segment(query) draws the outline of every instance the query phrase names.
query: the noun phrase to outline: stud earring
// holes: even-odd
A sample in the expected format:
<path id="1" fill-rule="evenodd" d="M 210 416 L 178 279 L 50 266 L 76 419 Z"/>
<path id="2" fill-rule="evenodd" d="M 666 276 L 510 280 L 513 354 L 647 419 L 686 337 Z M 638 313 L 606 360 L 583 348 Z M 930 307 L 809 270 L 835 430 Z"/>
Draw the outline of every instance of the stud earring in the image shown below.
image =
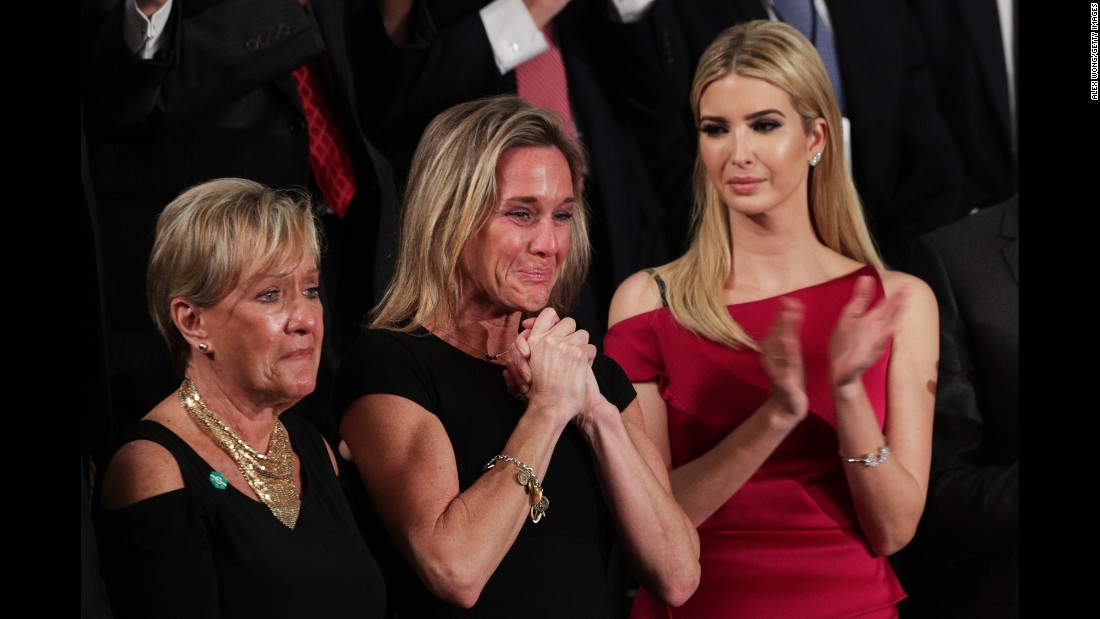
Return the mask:
<path id="1" fill-rule="evenodd" d="M 818 152 L 813 155 L 814 156 L 810 159 L 809 164 L 811 167 L 815 167 L 820 161 L 822 157 L 822 152 Z"/>
<path id="2" fill-rule="evenodd" d="M 204 343 L 200 343 L 199 345 L 198 343 L 198 349 L 202 352 L 206 352 L 208 348 L 208 345 Z"/>

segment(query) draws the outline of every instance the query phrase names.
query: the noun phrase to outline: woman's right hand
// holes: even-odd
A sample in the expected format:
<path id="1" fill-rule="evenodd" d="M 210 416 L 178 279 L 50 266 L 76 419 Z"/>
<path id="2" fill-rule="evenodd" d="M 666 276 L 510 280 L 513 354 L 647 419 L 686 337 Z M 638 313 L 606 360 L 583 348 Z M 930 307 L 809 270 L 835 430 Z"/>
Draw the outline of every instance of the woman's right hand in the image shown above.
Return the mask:
<path id="1" fill-rule="evenodd" d="M 525 402 L 527 401 L 527 394 L 531 387 L 530 348 L 528 341 L 530 330 L 536 319 L 535 317 L 524 319 L 521 324 L 524 328 L 513 343 L 505 362 L 505 367 L 503 374 L 508 392 L 515 397 Z"/>
<path id="2" fill-rule="evenodd" d="M 762 363 L 772 385 L 772 392 L 768 400 L 775 409 L 797 421 L 804 419 L 808 410 L 808 398 L 805 391 L 805 380 L 799 333 L 805 309 L 799 301 L 789 298 L 781 298 L 781 307 L 769 332 L 762 346 Z"/>

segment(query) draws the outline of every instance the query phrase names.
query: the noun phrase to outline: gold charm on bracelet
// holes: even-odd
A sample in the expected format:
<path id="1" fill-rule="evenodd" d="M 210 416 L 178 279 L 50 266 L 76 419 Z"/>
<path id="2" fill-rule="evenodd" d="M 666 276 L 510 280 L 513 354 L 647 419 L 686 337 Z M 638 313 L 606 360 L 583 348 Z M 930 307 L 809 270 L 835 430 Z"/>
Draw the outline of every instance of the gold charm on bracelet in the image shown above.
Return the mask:
<path id="1" fill-rule="evenodd" d="M 546 513 L 549 505 L 548 497 L 540 496 L 538 502 L 532 505 L 530 512 L 530 517 L 533 523 L 538 523 Z"/>
<path id="2" fill-rule="evenodd" d="M 530 511 L 530 517 L 533 523 L 538 523 L 546 513 L 549 505 L 548 499 L 544 496 L 541 485 L 533 470 L 522 462 L 511 456 L 500 454 L 492 458 L 482 467 L 483 471 L 494 468 L 497 460 L 504 460 L 515 465 L 521 470 L 515 475 L 515 480 L 523 487 L 526 494 L 530 495 L 531 506 Z"/>

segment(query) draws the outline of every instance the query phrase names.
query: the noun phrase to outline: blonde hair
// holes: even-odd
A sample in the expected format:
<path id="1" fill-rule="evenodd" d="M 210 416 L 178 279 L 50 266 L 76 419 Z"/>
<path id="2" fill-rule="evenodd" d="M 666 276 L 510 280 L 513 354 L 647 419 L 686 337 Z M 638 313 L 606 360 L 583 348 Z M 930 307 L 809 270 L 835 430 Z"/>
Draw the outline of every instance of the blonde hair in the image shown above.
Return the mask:
<path id="1" fill-rule="evenodd" d="M 820 240 L 828 247 L 861 263 L 883 267 L 866 225 L 860 201 L 845 160 L 840 132 L 841 118 L 827 73 L 813 45 L 796 29 L 782 22 L 759 20 L 740 24 L 721 32 L 700 57 L 690 95 L 693 116 L 698 123 L 703 93 L 710 84 L 731 74 L 762 79 L 786 92 L 808 135 L 816 118 L 823 118 L 828 128 L 820 162 L 810 173 L 809 201 L 811 221 Z M 684 255 L 667 266 L 668 306 L 677 323 L 698 335 L 733 348 L 756 347 L 755 342 L 730 315 L 722 297 L 732 266 L 730 219 L 728 209 L 708 177 L 701 157 L 697 155 L 694 173 L 694 197 L 691 243 Z"/>
<path id="2" fill-rule="evenodd" d="M 571 170 L 575 200 L 571 223 L 569 251 L 550 295 L 550 305 L 562 314 L 572 304 L 586 276 L 591 253 L 586 212 L 580 184 L 585 164 L 584 150 L 566 134 L 559 118 L 551 111 L 534 107 L 515 96 L 496 96 L 455 105 L 436 116 L 427 127 L 413 157 L 402 211 L 399 245 L 395 271 L 381 302 L 373 311 L 369 326 L 410 332 L 430 319 L 445 323 L 454 319 L 463 284 L 459 269 L 461 257 L 474 236 L 487 221 L 498 200 L 497 171 L 500 160 L 507 151 L 516 147 L 545 146 L 557 148 L 564 156 Z"/>
<path id="3" fill-rule="evenodd" d="M 155 238 L 146 276 L 147 307 L 168 347 L 173 363 L 178 371 L 184 371 L 192 350 L 172 321 L 171 304 L 174 298 L 184 298 L 200 307 L 212 307 L 243 280 L 296 257 L 319 259 L 322 245 L 308 196 L 274 190 L 254 181 L 234 178 L 223 178 L 205 182 L 187 189 L 165 207 L 158 217 Z"/>

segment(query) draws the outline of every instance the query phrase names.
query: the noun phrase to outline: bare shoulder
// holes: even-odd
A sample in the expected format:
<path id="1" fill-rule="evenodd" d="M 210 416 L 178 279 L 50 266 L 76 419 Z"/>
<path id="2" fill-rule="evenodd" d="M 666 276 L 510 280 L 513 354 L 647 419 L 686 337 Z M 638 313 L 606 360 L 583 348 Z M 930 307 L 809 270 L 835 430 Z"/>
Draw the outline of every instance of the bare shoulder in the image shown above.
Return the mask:
<path id="1" fill-rule="evenodd" d="M 905 306 L 902 313 L 903 324 L 938 330 L 938 308 L 936 298 L 930 286 L 920 278 L 913 275 L 898 271 L 880 270 L 879 272 L 887 298 L 893 298 L 895 295 L 905 293 Z"/>
<path id="2" fill-rule="evenodd" d="M 185 487 L 177 461 L 166 448 L 150 440 L 136 440 L 123 445 L 114 455 L 109 462 L 102 484 L 101 503 L 108 509 L 121 509 L 146 499 Z"/>
<path id="3" fill-rule="evenodd" d="M 630 276 L 620 284 L 612 299 L 609 312 L 608 327 L 629 318 L 662 307 L 660 291 L 653 275 L 645 271 L 640 271 Z"/>
<path id="4" fill-rule="evenodd" d="M 934 305 L 935 299 L 934 293 L 925 281 L 918 277 L 904 272 L 879 269 L 879 272 L 887 298 L 904 289 L 914 302 L 921 303 L 931 301 Z"/>

